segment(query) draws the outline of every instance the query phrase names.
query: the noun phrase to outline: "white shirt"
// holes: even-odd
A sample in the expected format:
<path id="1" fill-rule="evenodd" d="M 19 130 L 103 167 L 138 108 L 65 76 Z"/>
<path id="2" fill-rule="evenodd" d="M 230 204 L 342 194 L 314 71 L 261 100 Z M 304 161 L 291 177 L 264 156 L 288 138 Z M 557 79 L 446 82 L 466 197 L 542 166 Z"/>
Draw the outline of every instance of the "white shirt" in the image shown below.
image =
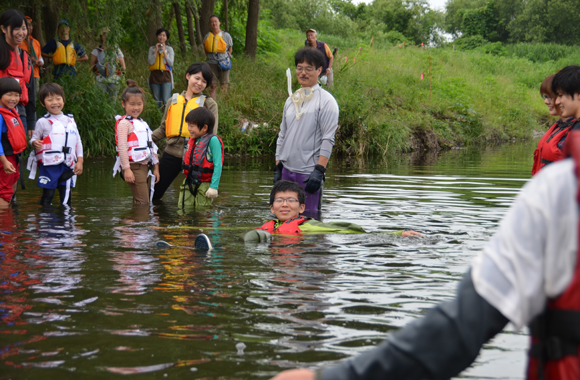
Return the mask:
<path id="1" fill-rule="evenodd" d="M 548 298 L 555 298 L 562 293 L 572 279 L 577 254 L 578 226 L 577 178 L 574 174 L 574 163 L 570 158 L 547 166 L 524 186 L 521 192 L 501 223 L 498 230 L 479 256 L 475 259 L 472 270 L 472 276 L 477 292 L 514 324 L 517 329 L 528 323 L 544 310 Z"/>

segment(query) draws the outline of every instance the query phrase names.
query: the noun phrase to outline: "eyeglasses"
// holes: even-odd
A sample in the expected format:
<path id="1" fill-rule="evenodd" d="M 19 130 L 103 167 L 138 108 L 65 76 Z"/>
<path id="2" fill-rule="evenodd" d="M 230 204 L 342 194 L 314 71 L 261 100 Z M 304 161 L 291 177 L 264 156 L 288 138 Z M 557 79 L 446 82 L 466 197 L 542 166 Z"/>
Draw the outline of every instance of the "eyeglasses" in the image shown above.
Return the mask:
<path id="1" fill-rule="evenodd" d="M 294 198 L 283 198 L 279 197 L 274 199 L 274 203 L 280 205 L 281 205 L 285 202 L 289 205 L 293 205 L 298 202 L 299 202 L 298 199 Z"/>
<path id="2" fill-rule="evenodd" d="M 304 71 L 308 73 L 311 73 L 316 70 L 314 68 L 310 66 L 304 67 L 297 66 L 296 68 L 296 72 L 300 72 Z"/>
<path id="3" fill-rule="evenodd" d="M 549 96 L 545 94 L 543 94 L 541 95 L 542 99 L 546 100 L 548 101 L 553 99 Z"/>

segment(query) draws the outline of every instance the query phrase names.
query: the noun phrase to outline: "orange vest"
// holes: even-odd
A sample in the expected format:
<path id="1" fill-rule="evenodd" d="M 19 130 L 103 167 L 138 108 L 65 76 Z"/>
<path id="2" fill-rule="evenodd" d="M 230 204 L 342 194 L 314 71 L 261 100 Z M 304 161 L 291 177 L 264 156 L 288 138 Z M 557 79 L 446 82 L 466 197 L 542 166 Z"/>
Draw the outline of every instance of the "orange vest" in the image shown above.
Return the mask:
<path id="1" fill-rule="evenodd" d="M 41 47 L 39 41 L 33 38 L 24 41 L 18 46 L 25 51 L 30 55 L 31 55 L 31 50 L 35 53 L 35 57 L 38 59 L 41 55 Z M 40 68 L 36 65 L 33 64 L 34 76 L 36 78 L 40 78 Z"/>
<path id="2" fill-rule="evenodd" d="M 221 32 L 215 35 L 210 31 L 208 36 L 204 43 L 204 46 L 206 53 L 225 53 L 227 48 L 227 44 L 222 36 L 223 32 Z"/>

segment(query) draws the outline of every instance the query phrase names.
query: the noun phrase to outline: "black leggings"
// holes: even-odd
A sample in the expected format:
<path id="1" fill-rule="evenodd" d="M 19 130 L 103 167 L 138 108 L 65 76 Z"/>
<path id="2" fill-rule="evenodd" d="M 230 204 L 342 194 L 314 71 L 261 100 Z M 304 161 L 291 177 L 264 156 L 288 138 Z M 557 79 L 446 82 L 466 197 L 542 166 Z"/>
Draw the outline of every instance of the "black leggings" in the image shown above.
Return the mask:
<path id="1" fill-rule="evenodd" d="M 182 159 L 171 155 L 165 152 L 161 158 L 159 164 L 159 168 L 160 178 L 159 182 L 155 184 L 153 199 L 156 200 L 161 199 L 165 192 L 182 170 L 181 167 Z"/>
<path id="2" fill-rule="evenodd" d="M 55 195 L 56 189 L 49 189 L 43 188 L 43 191 L 40 203 L 43 206 L 50 206 Z M 59 185 L 58 189 L 60 197 L 62 203 L 66 194 L 66 185 Z M 70 207 L 72 204 L 72 187 L 70 188 L 68 200 L 66 204 Z"/>

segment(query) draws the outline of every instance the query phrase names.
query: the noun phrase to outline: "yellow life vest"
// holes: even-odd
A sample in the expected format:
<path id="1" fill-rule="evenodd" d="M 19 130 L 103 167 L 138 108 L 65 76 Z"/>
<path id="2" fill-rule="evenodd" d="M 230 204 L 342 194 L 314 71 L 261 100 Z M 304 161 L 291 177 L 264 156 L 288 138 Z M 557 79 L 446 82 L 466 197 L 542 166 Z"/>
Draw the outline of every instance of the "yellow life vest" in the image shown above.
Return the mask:
<path id="1" fill-rule="evenodd" d="M 161 71 L 168 71 L 168 70 L 165 65 L 164 59 L 162 54 L 158 53 L 155 61 L 154 64 L 150 65 L 150 71 L 160 70 Z"/>
<path id="2" fill-rule="evenodd" d="M 224 40 L 221 32 L 216 35 L 210 32 L 204 44 L 204 46 L 206 53 L 226 53 L 227 44 Z"/>
<path id="3" fill-rule="evenodd" d="M 165 123 L 166 138 L 179 136 L 184 137 L 190 137 L 187 125 L 185 119 L 188 113 L 192 110 L 199 107 L 203 107 L 205 99 L 205 95 L 201 95 L 194 97 L 188 101 L 181 95 L 177 94 L 173 94 L 172 101 L 167 112 Z"/>
<path id="4" fill-rule="evenodd" d="M 74 48 L 74 42 L 70 41 L 66 47 L 59 41 L 56 42 L 57 47 L 52 57 L 54 66 L 64 64 L 68 64 L 66 65 L 74 66 L 76 62 L 76 58 L 77 54 Z"/>

